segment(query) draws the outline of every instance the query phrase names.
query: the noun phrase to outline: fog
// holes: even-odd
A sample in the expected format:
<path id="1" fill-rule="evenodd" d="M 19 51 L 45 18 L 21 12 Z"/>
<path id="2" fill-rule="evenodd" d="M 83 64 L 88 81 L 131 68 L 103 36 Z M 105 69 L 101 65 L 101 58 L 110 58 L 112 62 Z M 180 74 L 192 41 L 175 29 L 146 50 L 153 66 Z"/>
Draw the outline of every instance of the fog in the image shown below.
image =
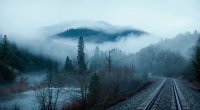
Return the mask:
<path id="1" fill-rule="evenodd" d="M 43 55 L 54 59 L 62 63 L 64 63 L 66 56 L 69 56 L 73 58 L 76 58 L 77 53 L 77 49 L 78 39 L 74 39 L 56 38 L 52 38 L 49 36 L 45 34 L 41 33 L 34 34 L 30 35 L 27 35 L 32 37 L 21 36 L 11 35 L 8 37 L 10 38 L 12 42 L 14 42 L 19 46 L 26 49 L 35 54 L 39 55 Z M 138 52 L 140 49 L 149 45 L 152 44 L 159 42 L 162 39 L 159 37 L 154 36 L 156 35 L 145 35 L 138 37 L 133 35 L 129 35 L 127 36 L 117 40 L 116 42 L 111 42 L 97 43 L 89 42 L 85 41 L 86 44 L 85 45 L 86 50 L 85 51 L 87 55 L 88 56 L 94 55 L 93 54 L 94 50 L 95 49 L 97 45 L 101 50 L 105 51 L 110 50 L 114 48 L 117 48 L 123 50 L 126 54 Z"/>
<path id="2" fill-rule="evenodd" d="M 107 50 L 113 48 L 118 48 L 123 50 L 127 53 L 133 53 L 150 44 L 155 43 L 162 39 L 174 37 L 176 34 L 187 31 L 192 31 L 195 29 L 199 30 L 199 22 L 200 16 L 198 13 L 200 1 L 196 0 L 185 1 L 179 0 L 171 0 L 163 2 L 157 0 L 149 1 L 129 1 L 131 0 L 119 1 L 108 0 L 96 1 L 89 0 L 81 1 L 79 0 L 75 1 L 69 0 L 47 1 L 48 0 L 40 1 L 41 0 L 27 1 L 23 0 L 15 1 L 0 0 L 0 4 L 3 4 L 0 8 L 1 21 L 0 28 L 0 33 L 8 35 L 10 40 L 17 43 L 20 46 L 24 47 L 28 49 L 32 52 L 38 54 L 42 54 L 46 56 L 49 56 L 60 61 L 63 61 L 67 55 L 72 56 L 76 55 L 77 41 L 73 41 L 64 39 L 49 39 L 49 36 L 62 31 L 66 30 L 66 28 L 74 28 L 82 26 L 91 27 L 94 29 L 102 30 L 105 32 L 110 33 L 121 30 L 126 29 L 131 27 L 135 29 L 141 29 L 152 34 L 149 36 L 142 36 L 138 38 L 131 37 L 120 39 L 116 42 L 108 42 L 101 44 L 88 43 L 86 40 L 86 50 L 89 55 L 91 54 L 93 49 L 98 45 L 102 50 Z M 106 22 L 112 24 L 111 26 L 107 26 Z"/>
<path id="3" fill-rule="evenodd" d="M 100 30 L 107 33 L 113 33 L 122 31 L 126 29 L 136 29 L 131 27 L 114 25 L 104 22 L 80 21 L 76 21 L 78 22 L 72 22 L 62 23 L 55 25 L 50 26 L 41 28 L 39 30 L 31 32 L 27 34 L 25 33 L 17 35 L 18 34 L 8 34 L 9 38 L 12 42 L 14 42 L 19 46 L 24 48 L 35 54 L 39 55 L 43 55 L 49 57 L 58 61 L 63 64 L 67 56 L 69 56 L 73 59 L 76 59 L 78 39 L 60 38 L 55 36 L 55 35 L 68 29 L 75 28 L 84 27 L 95 30 Z M 85 43 L 85 50 L 87 57 L 89 57 L 93 55 L 94 49 L 95 49 L 97 45 L 102 51 L 106 51 L 110 50 L 114 48 L 117 48 L 121 50 L 127 54 L 134 53 L 138 52 L 139 50 L 152 44 L 155 44 L 160 42 L 161 41 L 165 40 L 165 37 L 162 37 L 152 33 L 146 32 L 150 34 L 145 34 L 139 37 L 131 34 L 130 35 L 121 37 L 121 38 L 114 42 L 110 42 L 106 41 L 102 43 L 98 43 L 90 42 L 86 40 Z M 187 39 L 183 38 L 183 41 L 188 40 L 187 44 L 181 41 L 174 39 L 176 40 L 170 42 L 166 44 L 161 42 L 160 45 L 162 47 L 167 48 L 176 52 L 177 51 L 178 51 L 184 54 L 181 55 L 188 57 L 188 49 L 192 47 L 195 43 L 196 38 L 189 37 L 193 35 L 188 35 Z M 185 48 L 183 49 L 179 49 L 184 46 Z M 178 37 L 180 39 L 183 37 Z"/>
<path id="4" fill-rule="evenodd" d="M 161 35 L 161 37 L 172 37 L 178 33 L 185 31 L 191 31 L 189 30 L 199 29 L 199 25 L 200 14 L 198 14 L 200 4 L 199 0 L 191 0 L 187 1 L 179 0 L 169 0 L 164 2 L 159 0 L 148 1 L 144 0 L 136 1 L 138 0 L 123 0 L 125 1 L 103 0 L 99 1 L 87 0 L 81 1 L 83 0 L 59 0 L 53 1 L 45 0 L 41 1 L 41 0 L 28 1 L 24 0 L 12 1 L 4 0 L 0 0 L 1 7 L 0 8 L 1 21 L 0 28 L 1 32 L 6 34 L 13 33 L 17 34 L 28 33 L 40 28 L 55 25 L 64 22 L 80 21 L 84 20 L 89 21 L 105 21 L 115 25 L 128 26 L 139 28 L 155 34 Z"/>

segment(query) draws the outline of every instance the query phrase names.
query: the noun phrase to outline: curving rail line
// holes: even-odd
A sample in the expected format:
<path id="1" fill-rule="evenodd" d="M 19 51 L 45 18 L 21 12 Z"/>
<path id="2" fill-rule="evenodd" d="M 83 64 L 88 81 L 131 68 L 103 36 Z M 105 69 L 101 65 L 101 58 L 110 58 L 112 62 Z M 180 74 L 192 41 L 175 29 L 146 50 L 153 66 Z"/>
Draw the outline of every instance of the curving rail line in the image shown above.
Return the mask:
<path id="1" fill-rule="evenodd" d="M 190 109 L 186 101 L 185 100 L 185 99 L 178 86 L 175 80 L 173 79 L 172 84 L 174 97 L 175 99 L 174 105 L 173 103 L 172 108 L 174 110 L 188 110 Z M 138 110 L 151 110 L 151 109 L 153 106 L 155 102 L 159 96 L 159 95 L 163 88 L 165 84 L 167 79 L 164 79 L 160 85 L 150 94 L 144 102 L 140 105 L 139 106 L 137 109 Z"/>

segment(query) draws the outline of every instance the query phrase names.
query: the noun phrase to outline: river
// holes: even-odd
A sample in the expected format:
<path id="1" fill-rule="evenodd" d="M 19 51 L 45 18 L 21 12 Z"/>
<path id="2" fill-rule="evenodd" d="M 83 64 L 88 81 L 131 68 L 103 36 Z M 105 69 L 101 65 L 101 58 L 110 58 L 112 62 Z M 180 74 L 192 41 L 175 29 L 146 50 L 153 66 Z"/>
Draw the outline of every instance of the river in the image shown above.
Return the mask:
<path id="1" fill-rule="evenodd" d="M 38 89 L 37 91 L 33 90 L 30 90 L 19 93 L 11 94 L 10 95 L 0 96 L 0 106 L 2 107 L 6 107 L 10 108 L 16 105 L 20 107 L 20 110 L 33 110 L 38 109 L 38 104 L 36 100 L 36 96 L 38 93 Z M 75 99 L 76 98 L 80 97 L 80 90 L 79 88 L 69 87 L 64 87 L 62 88 L 50 88 L 54 91 L 58 90 L 57 89 L 61 90 L 60 91 L 58 99 L 58 107 L 61 107 L 63 103 L 69 102 Z M 45 75 L 44 73 L 40 72 L 30 72 L 32 73 L 20 75 L 19 77 L 24 77 L 24 76 L 28 78 L 28 80 L 29 84 L 33 84 L 41 82 L 44 79 Z M 43 88 L 42 90 L 44 90 Z"/>

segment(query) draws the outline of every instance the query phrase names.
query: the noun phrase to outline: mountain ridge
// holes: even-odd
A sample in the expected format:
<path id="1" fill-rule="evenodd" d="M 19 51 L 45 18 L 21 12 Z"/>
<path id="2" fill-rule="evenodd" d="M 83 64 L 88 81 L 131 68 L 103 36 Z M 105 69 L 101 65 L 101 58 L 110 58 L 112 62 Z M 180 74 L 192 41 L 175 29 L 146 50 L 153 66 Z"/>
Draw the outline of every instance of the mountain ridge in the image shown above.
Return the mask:
<path id="1" fill-rule="evenodd" d="M 51 36 L 51 38 L 57 38 L 76 39 L 81 36 L 83 36 L 84 37 L 86 41 L 90 42 L 99 43 L 109 42 L 113 42 L 125 37 L 139 37 L 142 35 L 149 34 L 149 33 L 140 29 L 133 28 L 129 26 L 123 26 L 113 25 L 106 22 L 101 21 L 97 22 L 80 22 L 76 21 L 78 22 L 71 22 L 59 24 L 50 27 L 46 27 L 44 32 L 46 32 L 48 36 Z"/>
<path id="2" fill-rule="evenodd" d="M 102 30 L 99 30 L 91 29 L 83 27 L 78 27 L 80 28 L 74 28 L 68 29 L 65 31 L 59 33 L 54 36 L 56 36 L 60 38 L 70 38 L 74 39 L 74 38 L 76 39 L 81 36 L 83 36 L 86 40 L 90 42 L 101 43 L 109 41 L 114 42 L 112 41 L 117 41 L 119 39 L 123 37 L 128 37 L 126 36 L 133 35 L 135 37 L 140 37 L 141 35 L 148 34 L 147 32 L 139 30 L 129 29 L 124 30 L 117 32 L 111 32 L 113 33 L 106 32 Z"/>

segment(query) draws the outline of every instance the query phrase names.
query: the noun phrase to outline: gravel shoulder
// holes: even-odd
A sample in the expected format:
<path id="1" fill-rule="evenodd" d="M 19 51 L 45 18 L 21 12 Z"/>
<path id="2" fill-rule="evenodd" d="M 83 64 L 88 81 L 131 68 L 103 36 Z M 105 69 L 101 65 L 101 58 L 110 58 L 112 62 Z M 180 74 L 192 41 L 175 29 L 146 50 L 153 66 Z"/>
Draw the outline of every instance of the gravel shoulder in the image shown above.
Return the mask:
<path id="1" fill-rule="evenodd" d="M 174 97 L 173 96 L 172 80 L 170 79 L 168 79 L 165 84 L 162 90 L 161 91 L 161 92 L 155 102 L 152 108 L 154 110 L 170 110 L 172 109 L 171 106 L 172 108 L 171 104 L 172 106 L 172 101 Z"/>
<path id="2" fill-rule="evenodd" d="M 190 107 L 190 110 L 200 110 L 200 92 L 196 91 L 191 89 L 186 81 L 178 80 L 176 80 L 179 87 L 186 100 Z"/>
<path id="3" fill-rule="evenodd" d="M 150 79 L 154 81 L 153 85 L 152 83 L 148 88 L 146 88 L 143 90 L 135 94 L 135 95 L 128 99 L 122 102 L 121 102 L 118 104 L 112 107 L 108 108 L 108 110 L 130 110 L 128 109 L 132 110 L 137 108 L 146 98 L 146 96 L 147 98 L 149 94 L 154 91 L 157 86 L 161 83 L 163 79 L 158 77 Z"/>

